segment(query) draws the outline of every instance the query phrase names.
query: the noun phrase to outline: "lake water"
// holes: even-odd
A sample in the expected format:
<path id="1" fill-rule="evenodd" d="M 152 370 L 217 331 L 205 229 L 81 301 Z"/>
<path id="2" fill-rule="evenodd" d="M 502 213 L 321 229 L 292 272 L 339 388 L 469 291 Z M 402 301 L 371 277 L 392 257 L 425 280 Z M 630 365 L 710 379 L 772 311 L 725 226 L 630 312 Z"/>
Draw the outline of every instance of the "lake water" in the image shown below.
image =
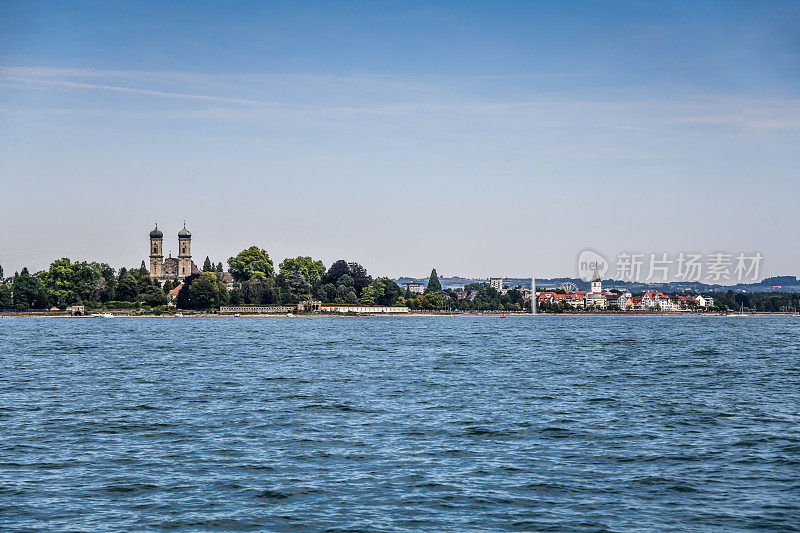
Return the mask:
<path id="1" fill-rule="evenodd" d="M 206 530 L 332 531 L 465 530 L 618 531 L 798 530 L 800 523 L 800 319 L 726 318 L 531 316 L 507 317 L 464 317 L 0 319 L 0 529 L 57 531 Z"/>

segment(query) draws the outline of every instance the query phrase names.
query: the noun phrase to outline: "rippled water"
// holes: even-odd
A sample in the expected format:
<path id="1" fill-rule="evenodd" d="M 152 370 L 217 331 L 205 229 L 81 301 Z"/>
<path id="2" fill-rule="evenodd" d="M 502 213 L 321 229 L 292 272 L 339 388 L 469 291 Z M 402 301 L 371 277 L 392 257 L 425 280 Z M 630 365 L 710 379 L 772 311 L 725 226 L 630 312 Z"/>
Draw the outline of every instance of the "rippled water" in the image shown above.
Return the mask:
<path id="1" fill-rule="evenodd" d="M 631 317 L 463 317 L 415 318 L 224 318 L 0 319 L 0 527 L 9 530 L 415 530 L 725 530 L 748 529 L 797 530 L 800 517 L 800 326 L 798 319 Z"/>

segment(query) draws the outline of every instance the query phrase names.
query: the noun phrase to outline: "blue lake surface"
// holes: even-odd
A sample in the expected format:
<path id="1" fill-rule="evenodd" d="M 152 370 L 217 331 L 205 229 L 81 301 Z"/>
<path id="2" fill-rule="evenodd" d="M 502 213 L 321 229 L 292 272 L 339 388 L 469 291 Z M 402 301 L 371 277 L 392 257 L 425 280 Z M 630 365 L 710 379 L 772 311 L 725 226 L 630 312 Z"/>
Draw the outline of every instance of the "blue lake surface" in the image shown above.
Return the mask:
<path id="1" fill-rule="evenodd" d="M 462 317 L 0 319 L 0 529 L 12 531 L 249 530 L 289 531 L 508 530 L 561 531 L 622 531 L 797 530 L 800 525 L 800 320 L 795 318 L 533 317 Z"/>

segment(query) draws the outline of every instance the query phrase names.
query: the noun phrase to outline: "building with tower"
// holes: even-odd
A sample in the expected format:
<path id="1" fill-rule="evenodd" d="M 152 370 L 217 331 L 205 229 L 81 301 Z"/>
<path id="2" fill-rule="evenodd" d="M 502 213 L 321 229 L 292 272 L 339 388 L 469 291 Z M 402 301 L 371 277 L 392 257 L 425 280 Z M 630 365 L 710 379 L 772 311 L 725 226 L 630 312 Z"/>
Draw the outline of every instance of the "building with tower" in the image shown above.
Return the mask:
<path id="1" fill-rule="evenodd" d="M 156 226 L 150 233 L 150 277 L 162 283 L 168 280 L 176 280 L 181 281 L 192 274 L 200 274 L 199 270 L 191 259 L 191 234 L 184 223 L 184 228 L 178 232 L 178 258 L 173 258 L 171 252 L 165 260 L 163 254 L 163 232 Z"/>
<path id="2" fill-rule="evenodd" d="M 593 277 L 591 281 L 591 291 L 584 295 L 584 308 L 604 309 L 608 307 L 608 298 L 602 291 L 602 280 L 597 270 L 595 269 Z"/>
<path id="3" fill-rule="evenodd" d="M 602 281 L 598 271 L 595 269 L 593 277 L 591 281 L 591 293 L 600 294 L 602 293 Z"/>

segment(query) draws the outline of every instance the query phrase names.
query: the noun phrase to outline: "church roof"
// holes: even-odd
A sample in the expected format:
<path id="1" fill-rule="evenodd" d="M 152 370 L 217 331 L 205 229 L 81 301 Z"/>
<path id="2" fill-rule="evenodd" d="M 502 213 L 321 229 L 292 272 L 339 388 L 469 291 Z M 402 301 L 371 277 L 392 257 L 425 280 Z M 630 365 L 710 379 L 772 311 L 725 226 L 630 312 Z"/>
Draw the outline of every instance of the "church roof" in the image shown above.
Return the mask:
<path id="1" fill-rule="evenodd" d="M 151 239 L 159 239 L 163 238 L 163 234 L 158 228 L 156 223 L 155 229 L 151 231 L 149 235 Z"/>
<path id="2" fill-rule="evenodd" d="M 183 229 L 178 232 L 178 237 L 191 237 L 191 233 L 187 230 L 185 222 L 184 223 Z"/>

